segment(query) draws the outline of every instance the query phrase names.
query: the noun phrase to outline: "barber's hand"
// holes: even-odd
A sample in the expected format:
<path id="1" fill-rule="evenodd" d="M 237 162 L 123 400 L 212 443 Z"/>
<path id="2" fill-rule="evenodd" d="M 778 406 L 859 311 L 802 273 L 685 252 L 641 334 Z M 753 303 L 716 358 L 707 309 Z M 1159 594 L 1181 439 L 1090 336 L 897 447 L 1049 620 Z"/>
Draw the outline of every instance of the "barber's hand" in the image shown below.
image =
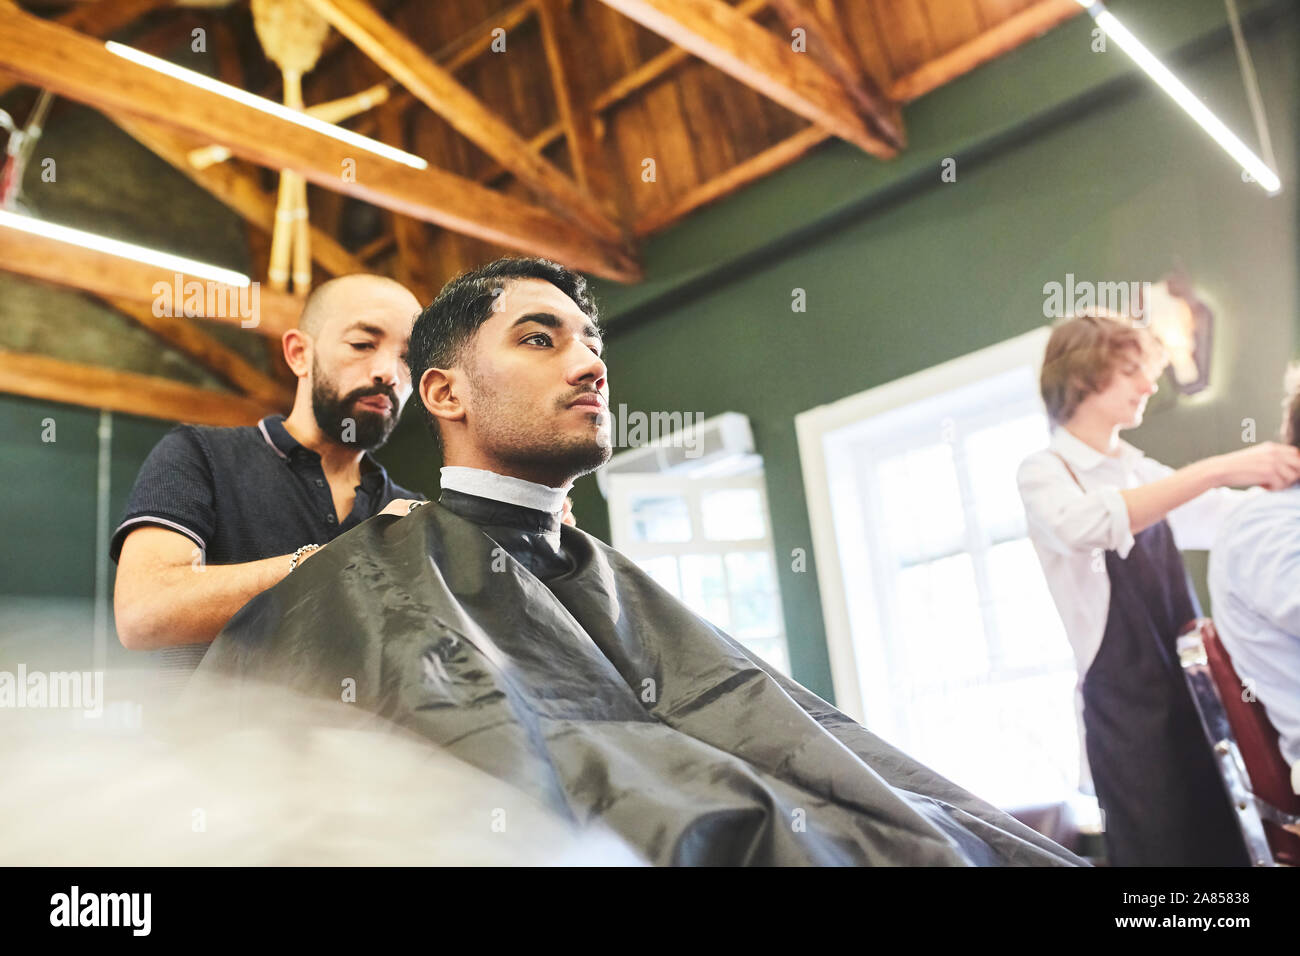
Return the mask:
<path id="1" fill-rule="evenodd" d="M 402 516 L 407 514 L 414 503 L 423 503 L 416 499 L 393 499 L 377 514 L 393 514 Z"/>
<path id="2" fill-rule="evenodd" d="M 563 509 L 562 523 L 571 526 L 576 527 L 576 521 L 573 516 L 572 511 L 572 502 L 570 498 L 566 497 Z"/>
<path id="3" fill-rule="evenodd" d="M 1272 491 L 1288 488 L 1300 479 L 1300 450 L 1293 446 L 1272 442 L 1264 442 L 1238 451 L 1219 456 L 1218 462 L 1222 469 L 1220 484 L 1230 486 L 1261 486 Z"/>

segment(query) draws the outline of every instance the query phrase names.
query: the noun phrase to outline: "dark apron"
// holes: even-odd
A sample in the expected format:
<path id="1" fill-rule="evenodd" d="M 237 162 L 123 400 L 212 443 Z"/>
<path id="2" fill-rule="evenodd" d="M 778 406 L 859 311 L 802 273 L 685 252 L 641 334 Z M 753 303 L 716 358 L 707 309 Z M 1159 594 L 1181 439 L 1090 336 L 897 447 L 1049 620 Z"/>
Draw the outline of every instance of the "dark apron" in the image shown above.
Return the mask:
<path id="1" fill-rule="evenodd" d="M 1185 625 L 1201 615 L 1168 523 L 1163 521 L 1139 533 L 1127 559 L 1107 550 L 1106 568 L 1110 581 L 1110 604 L 1102 643 L 1082 682 L 1087 755 L 1104 820 L 1106 849 L 1112 866 L 1246 866 L 1250 863 L 1232 809 L 1178 662 L 1176 638 Z"/>

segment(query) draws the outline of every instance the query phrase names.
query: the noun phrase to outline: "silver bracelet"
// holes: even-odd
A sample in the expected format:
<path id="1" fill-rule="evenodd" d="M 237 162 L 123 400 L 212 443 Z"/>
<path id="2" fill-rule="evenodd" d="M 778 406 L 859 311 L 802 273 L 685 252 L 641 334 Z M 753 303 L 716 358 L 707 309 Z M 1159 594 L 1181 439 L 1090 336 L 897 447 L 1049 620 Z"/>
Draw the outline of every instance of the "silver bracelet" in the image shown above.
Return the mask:
<path id="1" fill-rule="evenodd" d="M 409 515 L 412 512 L 418 507 L 428 504 L 428 501 L 412 500 L 408 506 L 407 514 Z"/>
<path id="2" fill-rule="evenodd" d="M 291 573 L 295 570 L 301 559 L 305 554 L 319 550 L 322 546 L 318 544 L 308 544 L 298 548 L 292 555 L 289 571 Z"/>

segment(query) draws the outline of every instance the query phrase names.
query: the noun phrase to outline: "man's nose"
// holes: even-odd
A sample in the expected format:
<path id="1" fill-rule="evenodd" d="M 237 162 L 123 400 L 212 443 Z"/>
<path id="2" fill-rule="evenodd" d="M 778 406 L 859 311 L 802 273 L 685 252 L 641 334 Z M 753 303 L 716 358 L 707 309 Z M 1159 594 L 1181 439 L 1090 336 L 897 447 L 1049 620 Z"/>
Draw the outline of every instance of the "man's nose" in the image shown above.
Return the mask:
<path id="1" fill-rule="evenodd" d="M 598 389 L 607 382 L 607 369 L 600 356 L 584 345 L 579 347 L 586 353 L 578 359 L 572 369 L 570 377 L 571 383 L 576 384 L 583 381 L 591 380 L 595 382 Z"/>
<path id="2" fill-rule="evenodd" d="M 395 390 L 402 378 L 402 373 L 406 367 L 404 360 L 399 355 L 390 355 L 376 354 L 372 362 L 370 370 L 370 376 L 374 382 L 381 383 Z"/>

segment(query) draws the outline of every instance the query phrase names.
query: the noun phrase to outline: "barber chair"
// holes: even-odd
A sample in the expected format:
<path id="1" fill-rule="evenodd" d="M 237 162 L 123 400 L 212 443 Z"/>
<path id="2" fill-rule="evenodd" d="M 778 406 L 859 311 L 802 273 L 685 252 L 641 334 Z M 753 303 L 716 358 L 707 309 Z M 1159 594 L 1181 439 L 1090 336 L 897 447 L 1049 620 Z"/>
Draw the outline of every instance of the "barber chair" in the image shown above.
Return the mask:
<path id="1" fill-rule="evenodd" d="M 1177 643 L 1181 666 L 1237 817 L 1253 865 L 1300 865 L 1300 796 L 1291 791 L 1290 770 L 1279 749 L 1279 736 L 1260 702 L 1245 691 L 1211 619 L 1197 619 L 1187 626 Z"/>

